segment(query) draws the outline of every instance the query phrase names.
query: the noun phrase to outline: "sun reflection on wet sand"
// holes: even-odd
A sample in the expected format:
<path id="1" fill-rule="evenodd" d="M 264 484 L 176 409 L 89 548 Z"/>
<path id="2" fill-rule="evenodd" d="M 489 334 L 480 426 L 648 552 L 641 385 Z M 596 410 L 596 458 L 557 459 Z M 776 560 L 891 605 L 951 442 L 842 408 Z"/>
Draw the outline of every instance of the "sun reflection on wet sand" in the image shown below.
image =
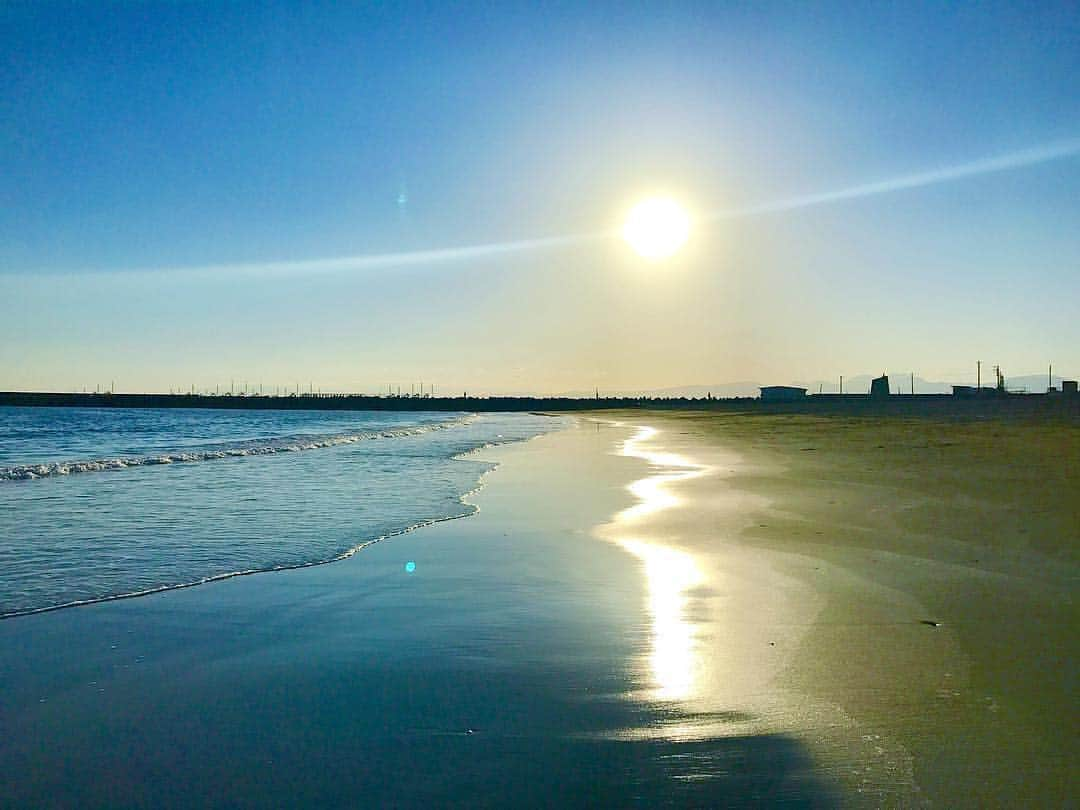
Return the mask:
<path id="1" fill-rule="evenodd" d="M 650 464 L 653 473 L 630 484 L 629 489 L 639 502 L 616 514 L 611 522 L 598 530 L 598 535 L 615 543 L 642 561 L 647 584 L 647 606 L 651 619 L 651 650 L 647 660 L 654 685 L 652 696 L 660 700 L 685 700 L 693 695 L 697 652 L 697 629 L 687 616 L 688 592 L 704 582 L 704 575 L 691 554 L 636 533 L 635 528 L 645 518 L 679 506 L 681 499 L 666 488 L 669 484 L 709 474 L 711 468 L 674 453 L 653 451 L 642 445 L 658 434 L 652 427 L 640 427 L 620 448 L 621 455 L 643 459 Z"/>

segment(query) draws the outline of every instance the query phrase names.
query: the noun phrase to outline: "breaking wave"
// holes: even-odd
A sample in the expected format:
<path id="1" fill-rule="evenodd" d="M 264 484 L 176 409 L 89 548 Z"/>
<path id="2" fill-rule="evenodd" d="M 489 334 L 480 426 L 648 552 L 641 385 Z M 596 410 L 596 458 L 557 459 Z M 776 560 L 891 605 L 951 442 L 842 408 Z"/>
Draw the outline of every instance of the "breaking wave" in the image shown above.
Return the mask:
<path id="1" fill-rule="evenodd" d="M 0 467 L 0 481 L 18 481 L 94 472 L 116 471 L 143 466 L 195 463 L 226 458 L 269 455 L 298 452 L 345 445 L 368 440 L 401 438 L 461 426 L 474 419 L 473 414 L 440 422 L 418 426 L 372 431 L 318 435 L 297 435 L 211 446 L 205 448 L 137 456 L 126 456 L 86 460 L 54 462 Z"/>

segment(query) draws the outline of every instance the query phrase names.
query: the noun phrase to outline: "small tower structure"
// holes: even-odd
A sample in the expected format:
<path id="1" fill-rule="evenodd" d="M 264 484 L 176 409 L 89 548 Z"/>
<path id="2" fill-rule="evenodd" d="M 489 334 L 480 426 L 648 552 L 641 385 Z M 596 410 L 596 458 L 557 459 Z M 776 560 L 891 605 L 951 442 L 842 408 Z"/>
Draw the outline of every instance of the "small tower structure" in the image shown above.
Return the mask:
<path id="1" fill-rule="evenodd" d="M 890 388 L 888 376 L 884 373 L 881 377 L 872 379 L 870 394 L 871 398 L 888 398 L 890 395 Z"/>

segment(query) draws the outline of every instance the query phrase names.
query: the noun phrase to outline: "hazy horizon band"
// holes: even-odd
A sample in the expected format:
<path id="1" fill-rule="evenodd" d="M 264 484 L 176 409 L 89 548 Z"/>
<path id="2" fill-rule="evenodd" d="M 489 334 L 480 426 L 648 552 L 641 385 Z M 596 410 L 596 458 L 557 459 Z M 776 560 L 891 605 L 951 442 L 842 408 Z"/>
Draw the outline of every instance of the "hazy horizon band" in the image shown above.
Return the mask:
<path id="1" fill-rule="evenodd" d="M 502 242 L 404 252 L 356 255 L 304 260 L 268 262 L 228 263 L 209 265 L 106 270 L 97 272 L 209 275 L 254 273 L 261 276 L 348 270 L 366 270 L 423 265 L 562 248 L 620 237 L 619 228 L 585 233 L 560 235 Z M 699 222 L 715 222 L 784 212 L 944 183 L 976 176 L 1012 170 L 1080 155 L 1080 138 L 997 156 L 830 191 L 808 194 L 739 208 L 713 212 L 694 218 Z M 69 271 L 81 275 L 91 271 Z"/>

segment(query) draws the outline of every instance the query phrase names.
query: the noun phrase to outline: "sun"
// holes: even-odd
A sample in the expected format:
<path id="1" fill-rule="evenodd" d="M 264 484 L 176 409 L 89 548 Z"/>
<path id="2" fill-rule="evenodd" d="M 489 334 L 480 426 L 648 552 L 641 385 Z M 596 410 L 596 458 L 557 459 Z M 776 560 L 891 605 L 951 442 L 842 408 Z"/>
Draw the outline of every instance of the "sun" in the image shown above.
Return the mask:
<path id="1" fill-rule="evenodd" d="M 691 226 L 690 216 L 680 204 L 668 197 L 650 197 L 638 203 L 630 210 L 622 229 L 623 239 L 642 257 L 651 261 L 660 261 L 671 257 L 683 247 L 689 237 Z"/>

